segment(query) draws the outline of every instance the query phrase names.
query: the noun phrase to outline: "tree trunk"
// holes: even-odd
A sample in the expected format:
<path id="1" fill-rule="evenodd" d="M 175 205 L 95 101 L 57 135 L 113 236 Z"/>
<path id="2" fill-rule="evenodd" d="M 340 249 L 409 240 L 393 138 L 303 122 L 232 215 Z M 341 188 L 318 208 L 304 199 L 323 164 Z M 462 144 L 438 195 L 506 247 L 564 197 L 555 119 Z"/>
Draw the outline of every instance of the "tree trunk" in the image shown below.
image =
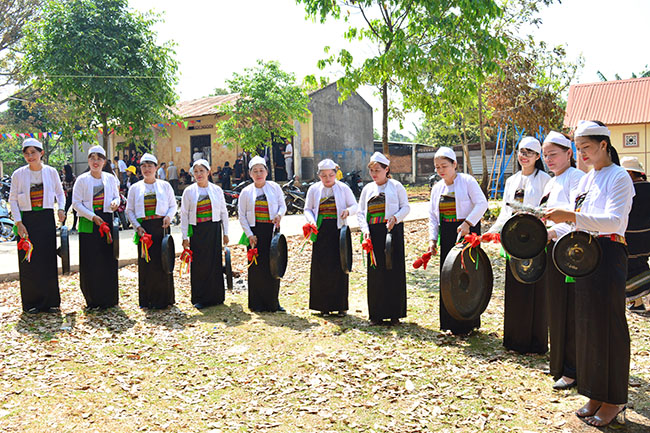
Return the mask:
<path id="1" fill-rule="evenodd" d="M 49 141 L 49 136 L 48 138 L 46 134 L 43 138 L 43 148 L 44 152 L 43 161 L 45 164 L 49 164 L 49 158 L 51 150 L 50 148 Z"/>
<path id="2" fill-rule="evenodd" d="M 466 172 L 472 176 L 473 176 L 473 171 L 469 151 L 466 135 L 466 128 L 463 116 L 461 114 L 461 119 L 462 137 L 461 141 L 465 160 L 465 167 L 467 168 Z"/>
<path id="3" fill-rule="evenodd" d="M 109 154 L 108 149 L 108 132 L 109 132 L 108 128 L 107 113 L 101 113 L 103 129 L 102 132 L 102 146 L 106 152 L 108 157 Z"/>
<path id="4" fill-rule="evenodd" d="M 480 143 L 482 162 L 483 174 L 482 172 L 481 188 L 486 196 L 487 198 L 488 182 L 488 178 L 487 159 L 485 141 L 484 133 L 483 116 L 482 91 L 482 87 L 480 83 L 478 83 L 478 111 L 479 117 L 480 139 Z"/>
<path id="5" fill-rule="evenodd" d="M 382 151 L 385 155 L 389 156 L 388 135 L 388 95 L 387 82 L 382 83 Z"/>
<path id="6" fill-rule="evenodd" d="M 269 149 L 269 162 L 270 168 L 269 166 L 271 176 L 271 180 L 275 181 L 275 172 L 274 155 L 273 146 L 274 142 L 274 138 L 275 136 L 273 132 L 271 134 L 271 143 Z"/>

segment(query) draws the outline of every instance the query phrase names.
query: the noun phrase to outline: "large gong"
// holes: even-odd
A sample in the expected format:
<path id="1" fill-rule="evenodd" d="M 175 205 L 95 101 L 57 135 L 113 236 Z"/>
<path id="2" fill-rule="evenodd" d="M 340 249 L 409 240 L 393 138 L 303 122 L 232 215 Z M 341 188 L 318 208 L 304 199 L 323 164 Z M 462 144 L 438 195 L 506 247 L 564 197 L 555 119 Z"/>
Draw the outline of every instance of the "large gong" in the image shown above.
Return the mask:
<path id="1" fill-rule="evenodd" d="M 62 266 L 62 274 L 66 275 L 70 273 L 70 253 L 69 232 L 67 226 L 63 225 L 60 229 L 60 247 L 57 248 L 57 255 L 61 258 Z"/>
<path id="2" fill-rule="evenodd" d="M 164 272 L 168 274 L 172 274 L 174 269 L 175 261 L 175 247 L 173 238 L 171 234 L 165 234 L 163 237 L 161 246 L 162 266 Z"/>
<path id="3" fill-rule="evenodd" d="M 530 259 L 519 259 L 512 257 L 509 260 L 509 267 L 515 279 L 521 283 L 528 284 L 534 283 L 541 279 L 545 272 L 547 260 L 547 255 L 545 250 L 544 250 L 535 257 Z"/>
<path id="4" fill-rule="evenodd" d="M 558 270 L 569 277 L 578 278 L 589 276 L 596 270 L 600 263 L 602 254 L 600 245 L 596 238 L 584 231 L 574 231 L 566 234 L 559 238 L 553 249 L 553 261 Z"/>
<path id="5" fill-rule="evenodd" d="M 539 253 L 543 251 L 547 243 L 548 236 L 546 228 L 540 219 L 530 214 L 524 213 L 520 213 L 507 220 L 501 230 L 501 242 L 504 249 L 510 256 L 520 259 L 530 259 L 536 257 Z"/>
<path id="6" fill-rule="evenodd" d="M 479 317 L 487 307 L 491 297 L 493 285 L 493 276 L 491 264 L 486 254 L 480 247 L 468 248 L 463 252 L 463 244 L 451 249 L 446 258 L 441 271 L 440 282 L 441 295 L 445 306 L 451 316 L 457 320 L 473 320 Z M 461 266 L 464 261 L 465 267 Z M 478 260 L 478 267 L 475 265 Z"/>
<path id="7" fill-rule="evenodd" d="M 349 226 L 345 225 L 340 229 L 339 246 L 339 250 L 341 267 L 343 272 L 347 274 L 352 270 L 353 256 L 351 233 Z"/>
<path id="8" fill-rule="evenodd" d="M 288 257 L 287 242 L 285 236 L 278 231 L 276 231 L 272 237 L 270 251 L 270 270 L 273 277 L 280 280 L 284 275 L 286 270 Z"/>

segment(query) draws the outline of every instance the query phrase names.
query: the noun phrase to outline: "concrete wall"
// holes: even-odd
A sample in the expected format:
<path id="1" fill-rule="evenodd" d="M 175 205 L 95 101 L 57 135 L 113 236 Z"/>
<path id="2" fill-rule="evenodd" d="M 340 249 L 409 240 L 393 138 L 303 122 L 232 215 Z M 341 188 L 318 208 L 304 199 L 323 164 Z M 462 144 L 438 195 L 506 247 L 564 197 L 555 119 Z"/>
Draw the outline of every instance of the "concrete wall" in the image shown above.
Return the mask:
<path id="1" fill-rule="evenodd" d="M 307 155 L 303 153 L 303 178 L 308 179 L 314 176 L 317 163 L 324 158 L 330 158 L 339 164 L 344 173 L 355 170 L 361 170 L 364 179 L 370 179 L 366 167 L 373 150 L 373 130 L 372 107 L 357 94 L 353 94 L 340 105 L 338 99 L 340 94 L 334 83 L 312 94 L 309 108 L 312 113 L 313 133 L 313 159 L 310 163 L 305 161 Z"/>
<path id="2" fill-rule="evenodd" d="M 613 146 L 615 147 L 621 158 L 624 156 L 636 156 L 647 171 L 650 161 L 650 157 L 647 155 L 650 150 L 648 140 L 649 124 L 633 124 L 629 125 L 620 125 L 608 126 L 611 132 L 610 138 Z M 634 147 L 623 145 L 624 134 L 629 134 L 631 133 L 638 134 L 638 146 Z"/>

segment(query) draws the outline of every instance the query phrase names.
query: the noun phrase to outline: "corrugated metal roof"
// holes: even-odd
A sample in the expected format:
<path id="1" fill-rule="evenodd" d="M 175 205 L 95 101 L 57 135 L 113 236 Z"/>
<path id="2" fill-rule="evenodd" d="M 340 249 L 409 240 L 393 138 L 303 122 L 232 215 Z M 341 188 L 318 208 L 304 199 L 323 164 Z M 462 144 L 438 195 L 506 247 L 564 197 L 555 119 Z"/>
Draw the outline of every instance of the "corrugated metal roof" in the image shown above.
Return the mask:
<path id="1" fill-rule="evenodd" d="M 650 78 L 632 79 L 573 85 L 570 88 L 564 122 L 565 127 L 574 128 L 580 120 L 599 120 L 607 125 L 624 124 L 650 123 Z"/>
<path id="2" fill-rule="evenodd" d="M 193 100 L 180 102 L 173 108 L 173 112 L 183 118 L 193 117 L 218 114 L 219 110 L 218 107 L 223 104 L 236 100 L 240 94 L 232 94 L 206 97 Z"/>

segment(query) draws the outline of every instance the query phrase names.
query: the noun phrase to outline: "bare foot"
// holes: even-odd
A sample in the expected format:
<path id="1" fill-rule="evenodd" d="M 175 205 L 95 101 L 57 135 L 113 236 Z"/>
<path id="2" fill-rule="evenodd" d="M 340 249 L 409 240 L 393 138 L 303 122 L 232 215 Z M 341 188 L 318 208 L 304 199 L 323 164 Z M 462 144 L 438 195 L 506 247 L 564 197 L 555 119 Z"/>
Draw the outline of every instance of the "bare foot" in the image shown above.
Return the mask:
<path id="1" fill-rule="evenodd" d="M 621 424 L 625 424 L 625 412 L 626 406 L 622 406 L 603 403 L 600 408 L 594 416 L 587 417 L 585 421 L 590 425 L 598 427 L 601 427 L 609 425 L 613 422 Z"/>
<path id="2" fill-rule="evenodd" d="M 583 407 L 576 411 L 576 415 L 581 418 L 589 417 L 595 415 L 603 403 L 599 401 L 590 399 Z"/>

